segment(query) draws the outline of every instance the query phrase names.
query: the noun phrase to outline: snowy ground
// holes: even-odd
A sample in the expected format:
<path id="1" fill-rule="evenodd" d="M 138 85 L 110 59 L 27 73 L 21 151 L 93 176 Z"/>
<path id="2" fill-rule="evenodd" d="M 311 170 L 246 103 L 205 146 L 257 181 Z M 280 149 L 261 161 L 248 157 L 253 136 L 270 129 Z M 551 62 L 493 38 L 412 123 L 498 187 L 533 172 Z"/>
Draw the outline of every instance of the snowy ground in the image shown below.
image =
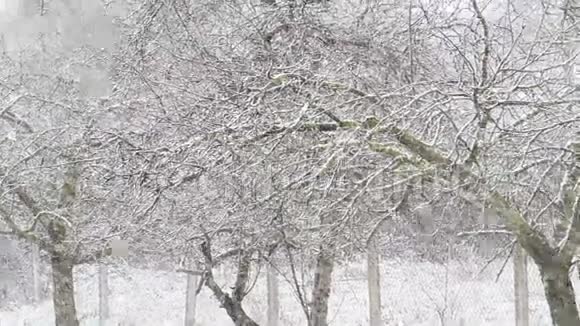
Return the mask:
<path id="1" fill-rule="evenodd" d="M 488 271 L 478 275 L 479 267 L 472 263 L 455 263 L 444 266 L 427 263 L 411 263 L 400 261 L 387 261 L 382 264 L 382 301 L 385 324 L 419 326 L 441 325 L 440 319 L 445 319 L 445 325 L 463 325 L 484 326 L 493 325 L 506 326 L 514 324 L 513 293 L 513 276 L 509 265 L 496 283 L 495 276 L 500 266 L 495 265 Z M 111 271 L 110 284 L 112 294 L 110 303 L 112 318 L 110 325 L 138 326 L 156 326 L 183 325 L 185 297 L 185 276 L 181 274 L 124 268 L 116 268 Z M 365 268 L 364 264 L 354 264 L 346 268 L 340 268 L 335 277 L 329 320 L 331 325 L 350 326 L 368 325 L 367 312 L 367 288 L 364 280 Z M 98 287 L 95 267 L 89 266 L 76 271 L 79 312 L 83 326 L 96 325 Z M 0 311 L 0 326 L 54 326 L 52 306 L 49 301 L 37 306 L 25 306 L 13 311 Z M 234 325 L 205 288 L 199 296 L 197 308 L 197 326 L 226 326 Z M 536 271 L 531 267 L 530 284 L 531 325 L 546 326 L 550 324 L 546 305 Z M 305 325 L 303 314 L 288 285 L 281 278 L 281 326 Z M 265 280 L 259 280 L 244 307 L 259 324 L 266 325 Z"/>

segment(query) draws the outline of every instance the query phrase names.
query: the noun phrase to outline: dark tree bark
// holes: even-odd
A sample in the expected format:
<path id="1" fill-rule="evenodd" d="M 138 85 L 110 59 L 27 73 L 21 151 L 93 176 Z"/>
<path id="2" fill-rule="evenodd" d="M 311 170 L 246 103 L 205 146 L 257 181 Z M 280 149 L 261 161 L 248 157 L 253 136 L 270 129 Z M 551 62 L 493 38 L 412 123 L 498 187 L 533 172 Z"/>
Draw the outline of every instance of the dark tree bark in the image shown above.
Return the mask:
<path id="1" fill-rule="evenodd" d="M 545 294 L 550 310 L 553 326 L 569 326 L 580 325 L 580 320 L 573 287 L 569 275 L 569 270 L 570 266 L 567 264 L 561 264 L 549 263 L 551 264 L 539 265 L 541 275 Z"/>
<path id="2" fill-rule="evenodd" d="M 240 256 L 238 264 L 238 269 L 236 277 L 236 281 L 231 295 L 223 291 L 219 285 L 215 281 L 212 270 L 213 262 L 209 240 L 202 243 L 200 247 L 205 260 L 205 284 L 212 292 L 236 326 L 259 326 L 253 319 L 249 317 L 243 308 L 242 302 L 246 294 L 246 289 L 249 273 L 251 253 L 244 252 L 240 250 Z"/>
<path id="3" fill-rule="evenodd" d="M 309 320 L 309 326 L 327 326 L 328 304 L 331 289 L 332 275 L 334 265 L 334 261 L 330 253 L 321 248 L 319 255 L 318 253 L 314 284 L 312 295 L 312 302 Z"/>
<path id="4" fill-rule="evenodd" d="M 53 252 L 51 258 L 53 284 L 53 301 L 55 313 L 55 326 L 79 326 L 76 309 L 74 294 L 73 263 L 73 259 L 64 254 Z"/>
<path id="5" fill-rule="evenodd" d="M 248 316 L 239 302 L 235 302 L 229 295 L 225 294 L 220 301 L 223 307 L 236 326 L 260 326 Z"/>
<path id="6" fill-rule="evenodd" d="M 71 252 L 67 246 L 66 240 L 67 236 L 67 227 L 62 221 L 54 219 L 48 225 L 48 231 L 51 241 L 51 246 L 49 250 L 51 257 L 51 261 L 53 284 L 53 302 L 55 314 L 55 326 L 79 326 L 79 322 L 77 318 L 77 314 L 74 293 L 74 285 L 73 270 L 75 263 L 74 256 L 70 254 Z"/>

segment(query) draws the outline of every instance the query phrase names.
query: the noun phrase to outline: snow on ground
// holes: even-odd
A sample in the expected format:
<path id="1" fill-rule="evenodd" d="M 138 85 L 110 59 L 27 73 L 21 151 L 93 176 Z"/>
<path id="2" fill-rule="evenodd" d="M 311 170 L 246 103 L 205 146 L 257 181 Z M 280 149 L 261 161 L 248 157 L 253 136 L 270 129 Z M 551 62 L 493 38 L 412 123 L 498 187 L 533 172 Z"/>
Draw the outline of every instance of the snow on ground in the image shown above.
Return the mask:
<path id="1" fill-rule="evenodd" d="M 513 292 L 513 276 L 509 264 L 497 283 L 494 278 L 500 266 L 494 265 L 486 272 L 479 274 L 480 267 L 472 263 L 452 263 L 445 266 L 428 263 L 413 263 L 401 261 L 388 261 L 383 263 L 381 284 L 383 312 L 386 325 L 399 325 L 422 326 L 441 325 L 440 320 L 445 320 L 446 325 L 503 326 L 514 325 Z M 136 269 L 124 267 L 111 269 L 110 281 L 111 295 L 111 326 L 164 326 L 183 325 L 186 280 L 183 274 Z M 354 264 L 337 269 L 329 314 L 330 324 L 340 326 L 359 326 L 368 325 L 367 308 L 367 288 L 364 280 L 365 264 Z M 83 326 L 97 325 L 98 297 L 97 270 L 95 266 L 83 266 L 76 271 L 79 315 Z M 47 301 L 37 306 L 23 306 L 13 311 L 0 311 L 0 326 L 54 326 L 52 304 Z M 203 289 L 198 299 L 197 310 L 197 326 L 229 326 L 233 324 L 207 289 Z M 541 326 L 550 324 L 547 308 L 536 269 L 530 268 L 530 296 L 531 324 Z M 280 301 L 282 326 L 306 325 L 303 313 L 289 286 L 281 278 Z M 244 305 L 250 315 L 260 324 L 266 325 L 266 280 L 259 279 Z M 228 275 L 218 275 L 223 278 Z"/>

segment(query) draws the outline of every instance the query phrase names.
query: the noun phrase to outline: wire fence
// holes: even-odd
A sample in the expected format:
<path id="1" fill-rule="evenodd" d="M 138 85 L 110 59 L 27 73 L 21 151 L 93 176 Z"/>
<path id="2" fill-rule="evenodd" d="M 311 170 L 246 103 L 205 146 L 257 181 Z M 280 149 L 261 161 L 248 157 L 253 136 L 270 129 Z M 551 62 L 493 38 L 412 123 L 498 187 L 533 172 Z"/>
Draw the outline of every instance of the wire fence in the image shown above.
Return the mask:
<path id="1" fill-rule="evenodd" d="M 405 259 L 384 259 L 380 265 L 382 318 L 385 325 L 408 325 L 412 326 L 451 325 L 514 325 L 515 315 L 514 278 L 512 261 L 496 261 L 486 266 L 486 260 L 474 258 L 435 263 Z M 110 319 L 107 325 L 183 325 L 185 306 L 186 275 L 179 273 L 147 270 L 118 265 L 110 267 L 109 281 L 110 293 Z M 329 319 L 330 325 L 360 326 L 369 324 L 366 261 L 336 266 L 330 302 Z M 79 315 L 83 325 L 98 325 L 98 270 L 96 266 L 81 266 L 76 271 L 76 286 Z M 22 306 L 15 310 L 0 313 L 0 326 L 17 326 L 24 325 L 47 326 L 54 325 L 51 301 L 47 300 L 38 305 Z M 551 325 L 549 314 L 537 268 L 530 261 L 528 265 L 529 313 L 530 325 L 546 326 Z M 306 320 L 292 287 L 280 274 L 280 326 L 306 325 Z M 227 315 L 208 291 L 204 288 L 197 299 L 197 325 L 233 325 Z M 245 301 L 245 309 L 261 325 L 267 325 L 266 312 L 268 303 L 265 272 L 257 276 L 253 289 Z M 234 270 L 226 267 L 216 273 L 218 281 L 225 285 L 235 279 Z M 578 276 L 574 271 L 573 282 L 578 284 Z"/>
<path id="2" fill-rule="evenodd" d="M 492 264 L 482 271 L 485 261 L 451 261 L 441 264 L 422 262 L 396 261 L 385 261 L 381 266 L 381 280 L 383 319 L 386 325 L 495 325 L 515 325 L 514 292 L 514 278 L 511 260 L 504 268 L 500 275 L 501 263 Z M 531 325 L 551 325 L 537 270 L 531 265 L 529 277 Z M 343 277 L 334 288 L 335 294 L 342 293 L 346 294 L 360 292 L 364 280 L 356 276 L 361 274 L 350 267 L 345 270 L 351 277 Z M 366 296 L 359 296 L 356 303 L 359 307 L 368 305 Z M 362 322 L 357 325 L 364 325 L 369 323 Z"/>

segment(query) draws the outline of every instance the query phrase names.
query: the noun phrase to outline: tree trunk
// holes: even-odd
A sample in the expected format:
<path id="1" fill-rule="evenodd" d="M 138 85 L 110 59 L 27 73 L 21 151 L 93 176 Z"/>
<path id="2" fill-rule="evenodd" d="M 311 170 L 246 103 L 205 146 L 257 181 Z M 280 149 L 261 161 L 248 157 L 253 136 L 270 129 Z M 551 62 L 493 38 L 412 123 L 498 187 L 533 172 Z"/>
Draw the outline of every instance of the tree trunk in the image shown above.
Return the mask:
<path id="1" fill-rule="evenodd" d="M 236 281 L 231 296 L 222 290 L 222 289 L 215 281 L 212 269 L 211 251 L 209 243 L 205 242 L 200 245 L 201 252 L 206 259 L 205 271 L 206 271 L 205 285 L 212 291 L 216 298 L 220 303 L 236 326 L 260 326 L 248 316 L 242 306 L 242 302 L 245 294 L 249 271 L 251 255 L 247 254 L 242 255 L 239 260 Z"/>
<path id="2" fill-rule="evenodd" d="M 64 254 L 53 253 L 51 259 L 53 283 L 53 300 L 55 315 L 55 326 L 80 326 L 77 317 L 74 294 L 73 265 L 73 259 Z"/>
<path id="3" fill-rule="evenodd" d="M 240 303 L 235 303 L 232 301 L 226 299 L 226 304 L 223 306 L 230 317 L 234 322 L 236 326 L 260 326 L 246 314 Z"/>
<path id="4" fill-rule="evenodd" d="M 211 290 L 226 312 L 236 326 L 260 326 L 255 322 L 247 315 L 242 306 L 240 302 L 234 301 L 231 296 L 224 292 L 217 284 L 213 278 L 213 275 L 209 275 L 206 281 L 206 286 Z"/>
<path id="5" fill-rule="evenodd" d="M 318 254 L 317 261 L 314 284 L 312 295 L 312 304 L 310 314 L 309 326 L 327 326 L 328 307 L 328 303 L 331 289 L 332 275 L 334 264 L 334 262 L 330 254 L 326 252 L 321 247 L 321 252 Z"/>
<path id="6" fill-rule="evenodd" d="M 576 303 L 574 290 L 569 275 L 569 265 L 552 263 L 544 266 L 539 265 L 541 275 L 545 294 L 549 306 L 553 326 L 569 326 L 580 325 L 580 319 Z"/>

